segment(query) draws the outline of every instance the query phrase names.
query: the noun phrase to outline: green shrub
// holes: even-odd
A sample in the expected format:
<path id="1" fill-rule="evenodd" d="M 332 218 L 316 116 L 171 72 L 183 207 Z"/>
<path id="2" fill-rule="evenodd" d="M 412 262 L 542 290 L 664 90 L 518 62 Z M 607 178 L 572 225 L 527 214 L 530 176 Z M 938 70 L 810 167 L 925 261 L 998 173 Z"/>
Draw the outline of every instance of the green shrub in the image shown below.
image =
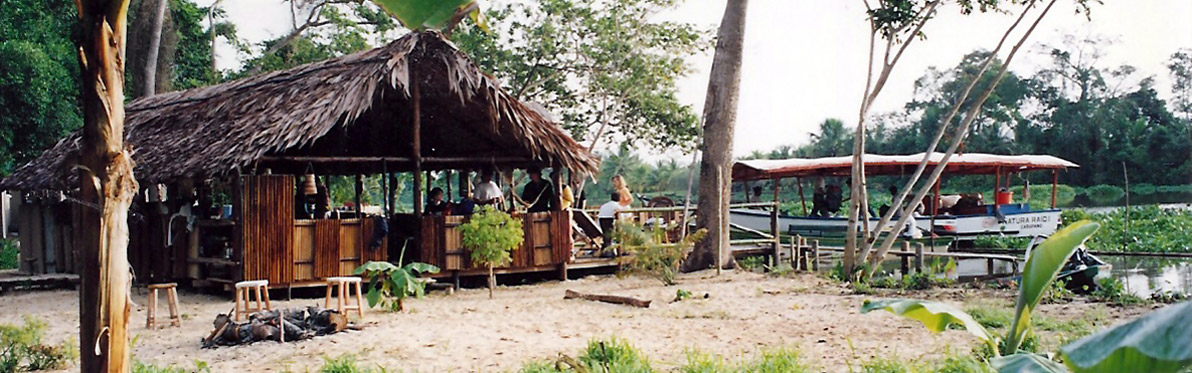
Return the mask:
<path id="1" fill-rule="evenodd" d="M 742 268 L 752 272 L 758 272 L 764 270 L 766 265 L 767 265 L 765 256 L 756 255 L 745 257 L 737 261 L 737 262 Z"/>
<path id="2" fill-rule="evenodd" d="M 1122 198 L 1124 194 L 1124 190 L 1120 187 L 1112 185 L 1101 184 L 1089 187 L 1085 190 L 1085 194 L 1094 202 L 1101 204 L 1106 204 L 1114 202 Z"/>
<path id="3" fill-rule="evenodd" d="M 423 273 L 439 273 L 439 268 L 430 264 L 418 262 L 411 262 L 400 268 L 388 262 L 370 261 L 354 269 L 353 273 L 368 279 L 369 283 L 366 297 L 370 306 L 375 308 L 379 305 L 387 308 L 391 311 L 404 311 L 404 300 L 409 297 L 421 298 L 425 293 L 426 282 L 418 277 Z M 397 263 L 403 262 L 406 246 L 403 244 Z"/>
<path id="4" fill-rule="evenodd" d="M 592 372 L 614 372 L 637 373 L 654 372 L 647 356 L 625 340 L 613 337 L 606 341 L 590 341 L 583 354 L 577 360 Z"/>
<path id="5" fill-rule="evenodd" d="M 986 363 L 970 355 L 954 354 L 949 354 L 944 358 L 934 362 L 929 368 L 924 370 L 939 373 L 992 373 L 994 370 Z"/>
<path id="6" fill-rule="evenodd" d="M 1105 277 L 1097 280 L 1097 288 L 1089 295 L 1092 299 L 1120 306 L 1135 305 L 1143 303 L 1143 299 L 1127 291 L 1123 282 L 1115 277 Z"/>
<path id="7" fill-rule="evenodd" d="M 0 239 L 0 270 L 7 269 L 16 269 L 19 265 L 19 249 L 16 240 L 10 239 Z"/>
<path id="8" fill-rule="evenodd" d="M 656 278 L 667 286 L 675 284 L 680 265 L 687 256 L 694 244 L 703 238 L 707 233 L 707 229 L 701 229 L 690 234 L 684 238 L 683 242 L 675 243 L 665 243 L 666 231 L 660 227 L 656 227 L 652 230 L 648 231 L 640 225 L 632 222 L 618 221 L 615 227 L 619 245 L 624 251 L 633 255 L 633 260 L 628 263 L 627 269 L 648 274 Z"/>
<path id="9" fill-rule="evenodd" d="M 461 233 L 463 246 L 470 250 L 473 263 L 487 268 L 489 273 L 489 297 L 492 298 L 492 293 L 496 283 L 493 268 L 507 264 L 512 260 L 510 252 L 521 245 L 524 239 L 524 234 L 521 221 L 513 218 L 510 215 L 486 205 L 481 210 L 470 217 L 467 222 L 458 227 Z"/>
<path id="10" fill-rule="evenodd" d="M 1137 195 L 1149 195 L 1154 193 L 1157 191 L 1157 187 L 1155 185 L 1146 183 L 1142 183 L 1130 186 L 1130 193 Z"/>
<path id="11" fill-rule="evenodd" d="M 1154 205 L 1121 209 L 1106 213 L 1091 214 L 1092 219 L 1102 224 L 1103 228 L 1102 232 L 1091 239 L 1087 244 L 1088 249 L 1096 251 L 1154 252 L 1176 252 L 1187 253 L 1192 252 L 1192 211 L 1181 209 L 1164 209 Z M 1129 216 L 1129 231 L 1127 231 L 1126 216 L 1128 210 Z"/>
<path id="12" fill-rule="evenodd" d="M 747 372 L 807 372 L 812 369 L 801 361 L 798 350 L 791 348 L 776 348 L 770 349 L 762 350 L 760 356 L 741 365 L 735 371 L 744 373 Z"/>
<path id="13" fill-rule="evenodd" d="M 1051 201 L 1052 187 L 1049 183 L 1045 185 L 1031 185 L 1029 190 L 1030 194 L 1030 198 L 1026 201 L 1032 209 L 1046 209 L 1051 207 Z M 1057 185 L 1056 192 L 1056 199 L 1057 205 L 1067 205 L 1073 201 L 1078 194 L 1083 191 L 1068 185 Z M 1022 186 L 1011 187 L 1010 191 L 1014 194 L 1014 201 L 1021 204 L 1022 192 Z"/>
<path id="14" fill-rule="evenodd" d="M 1192 184 L 1184 184 L 1180 185 L 1165 185 L 1156 187 L 1157 192 L 1164 193 L 1188 193 L 1192 192 Z"/>
<path id="15" fill-rule="evenodd" d="M 72 340 L 55 346 L 43 344 L 42 340 L 46 326 L 45 322 L 30 316 L 25 316 L 25 324 L 19 327 L 11 324 L 0 324 L 0 372 L 13 372 L 23 370 L 42 370 L 63 369 L 69 363 L 74 361 L 79 356 Z"/>
<path id="16" fill-rule="evenodd" d="M 160 367 L 155 365 L 143 362 L 138 360 L 134 360 L 132 371 L 132 373 L 208 373 L 211 371 L 206 361 L 196 359 L 194 362 L 194 367 L 190 369 L 186 369 L 178 367 L 172 365 L 164 367 Z"/>
<path id="17" fill-rule="evenodd" d="M 1044 294 L 1041 302 L 1045 304 L 1056 304 L 1067 303 L 1071 301 L 1075 298 L 1075 294 L 1071 290 L 1067 289 L 1067 285 L 1065 281 L 1058 279 L 1052 282 L 1051 282 Z"/>
<path id="18" fill-rule="evenodd" d="M 862 363 L 860 371 L 864 373 L 902 373 L 919 372 L 923 370 L 919 365 L 912 362 L 907 362 L 894 358 L 877 356 Z"/>

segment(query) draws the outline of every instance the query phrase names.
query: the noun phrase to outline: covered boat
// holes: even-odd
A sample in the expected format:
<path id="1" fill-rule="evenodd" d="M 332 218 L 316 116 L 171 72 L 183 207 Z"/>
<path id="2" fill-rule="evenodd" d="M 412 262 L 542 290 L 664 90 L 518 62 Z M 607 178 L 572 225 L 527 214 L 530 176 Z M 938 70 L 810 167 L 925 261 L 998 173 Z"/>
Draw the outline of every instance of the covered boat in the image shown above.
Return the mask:
<path id="1" fill-rule="evenodd" d="M 1075 163 L 1050 155 L 1002 155 L 975 153 L 953 155 L 947 162 L 943 175 L 995 175 L 994 204 L 988 204 L 980 197 L 971 198 L 966 204 L 949 206 L 947 198 L 941 200 L 938 181 L 933 196 L 924 200 L 926 208 L 923 215 L 915 217 L 913 225 L 921 232 L 963 240 L 972 240 L 979 236 L 994 235 L 1021 237 L 1045 236 L 1054 232 L 1060 224 L 1060 211 L 1055 207 L 1059 170 L 1078 167 Z M 808 178 L 841 177 L 851 175 L 852 156 L 737 161 L 732 167 L 733 182 L 771 181 L 796 177 L 803 209 L 803 216 L 780 215 L 778 226 L 787 233 L 815 237 L 839 237 L 845 234 L 848 217 L 832 216 L 811 216 L 820 214 L 808 214 L 807 201 L 803 200 L 802 181 Z M 1052 192 L 1050 209 L 1033 209 L 1026 203 L 1012 203 L 1013 195 L 1009 191 L 1010 174 L 1049 170 L 1052 174 Z M 862 155 L 867 175 L 902 175 L 912 173 L 924 158 L 924 153 L 907 155 Z M 768 213 L 743 209 L 733 209 L 731 217 L 732 223 L 761 231 L 770 231 Z M 941 163 L 944 153 L 930 153 L 929 167 L 934 167 Z M 878 218 L 870 220 L 871 226 L 876 226 Z"/>

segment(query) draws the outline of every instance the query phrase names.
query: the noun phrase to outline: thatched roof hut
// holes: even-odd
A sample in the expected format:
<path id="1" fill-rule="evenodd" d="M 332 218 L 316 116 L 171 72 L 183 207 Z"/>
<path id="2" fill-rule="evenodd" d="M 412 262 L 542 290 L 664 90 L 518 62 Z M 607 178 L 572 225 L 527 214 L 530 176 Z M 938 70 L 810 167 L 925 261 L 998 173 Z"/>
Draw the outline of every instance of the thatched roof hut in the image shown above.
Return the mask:
<path id="1" fill-rule="evenodd" d="M 599 160 L 568 136 L 547 115 L 508 94 L 439 33 L 411 33 L 383 47 L 302 66 L 206 87 L 139 98 L 126 105 L 126 142 L 134 152 L 136 178 L 144 184 L 164 183 L 186 178 L 198 179 L 269 167 L 276 172 L 300 173 L 311 164 L 322 164 L 320 173 L 373 173 L 414 170 L 413 138 L 414 96 L 420 96 L 421 170 L 476 168 L 495 166 L 522 167 L 532 165 L 563 167 L 587 175 L 596 172 Z M 0 189 L 67 189 L 73 186 L 71 168 L 80 137 L 77 131 L 0 182 Z"/>

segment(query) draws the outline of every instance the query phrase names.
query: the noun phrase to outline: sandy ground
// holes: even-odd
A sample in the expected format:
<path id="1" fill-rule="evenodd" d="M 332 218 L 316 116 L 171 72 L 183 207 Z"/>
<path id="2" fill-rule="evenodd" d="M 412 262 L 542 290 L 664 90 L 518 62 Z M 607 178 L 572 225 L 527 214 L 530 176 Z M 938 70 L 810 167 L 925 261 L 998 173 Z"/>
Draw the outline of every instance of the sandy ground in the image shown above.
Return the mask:
<path id="1" fill-rule="evenodd" d="M 555 358 L 560 352 L 575 356 L 590 339 L 616 337 L 627 339 L 647 353 L 663 369 L 684 361 L 685 350 L 694 349 L 734 359 L 751 355 L 766 347 L 797 347 L 806 360 L 823 371 L 844 371 L 873 356 L 897 356 L 904 359 L 930 359 L 950 351 L 968 351 L 976 340 L 960 330 L 933 335 L 920 325 L 883 312 L 860 315 L 859 307 L 868 296 L 851 295 L 847 289 L 808 274 L 777 278 L 753 273 L 727 272 L 718 277 L 706 272 L 681 276 L 679 285 L 667 287 L 648 277 L 593 276 L 571 281 L 498 288 L 491 301 L 485 289 L 466 289 L 451 295 L 439 291 L 407 304 L 413 309 L 405 314 L 366 310 L 363 320 L 366 329 L 292 343 L 262 342 L 247 346 L 201 349 L 199 341 L 210 332 L 213 316 L 231 309 L 230 295 L 226 298 L 183 292 L 179 293 L 184 320 L 182 328 L 145 330 L 143 310 L 134 309 L 130 334 L 136 336 L 135 358 L 158 365 L 192 366 L 195 360 L 206 361 L 214 372 L 316 371 L 325 357 L 351 353 L 364 365 L 411 371 L 436 372 L 506 371 L 515 370 L 528 360 Z M 0 296 L 0 319 L 16 323 L 24 313 L 49 321 L 48 340 L 58 341 L 77 336 L 77 293 L 70 291 L 46 291 Z M 950 289 L 904 296 L 936 298 L 959 305 L 968 302 L 1011 302 L 1013 294 L 1007 291 Z M 623 295 L 655 300 L 648 310 L 580 300 L 563 300 L 564 290 Z M 1043 307 L 1042 312 L 1056 318 L 1075 317 L 1099 305 L 1077 304 Z M 708 299 L 670 303 L 679 288 L 712 296 Z M 322 302 L 321 298 L 274 302 L 275 307 L 306 306 Z M 1111 322 L 1143 311 L 1108 309 Z M 138 290 L 134 302 L 146 305 L 144 290 Z"/>

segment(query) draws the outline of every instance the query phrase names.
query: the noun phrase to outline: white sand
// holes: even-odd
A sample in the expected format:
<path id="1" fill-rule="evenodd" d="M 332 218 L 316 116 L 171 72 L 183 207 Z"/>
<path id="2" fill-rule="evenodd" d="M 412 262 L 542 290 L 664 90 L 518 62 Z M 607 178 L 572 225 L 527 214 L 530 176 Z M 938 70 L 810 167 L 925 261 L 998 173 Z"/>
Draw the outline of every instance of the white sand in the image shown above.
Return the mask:
<path id="1" fill-rule="evenodd" d="M 200 340 L 210 332 L 213 316 L 232 309 L 231 299 L 181 292 L 180 298 L 184 327 L 146 331 L 144 310 L 134 310 L 130 334 L 136 336 L 135 358 L 158 365 L 193 366 L 193 360 L 207 361 L 213 372 L 313 371 L 323 364 L 322 358 L 354 353 L 361 365 L 428 372 L 514 371 L 526 361 L 578 354 L 590 339 L 619 336 L 639 347 L 663 369 L 684 361 L 684 350 L 695 349 L 734 359 L 748 356 L 765 347 L 797 347 L 807 361 L 825 371 L 844 371 L 873 356 L 896 356 L 906 359 L 937 357 L 949 350 L 967 352 L 976 339 L 958 330 L 932 336 L 922 325 L 882 312 L 860 315 L 859 308 L 866 296 L 848 295 L 848 290 L 810 275 L 776 278 L 750 273 L 728 272 L 716 278 L 710 271 L 680 276 L 680 285 L 664 287 L 652 278 L 597 276 L 572 281 L 499 288 L 491 301 L 485 289 L 467 289 L 450 296 L 441 291 L 406 304 L 412 311 L 404 314 L 367 310 L 364 315 L 365 329 L 293 343 L 261 342 L 247 346 L 200 349 Z M 49 342 L 77 338 L 78 293 L 71 291 L 25 293 L 0 297 L 0 318 L 18 323 L 19 315 L 31 313 L 49 323 Z M 582 292 L 624 295 L 655 300 L 649 309 L 563 298 L 565 288 Z M 1012 292 L 953 289 L 909 296 L 929 296 L 958 304 L 978 298 L 1012 299 Z M 1055 315 L 1077 315 L 1090 306 L 1086 304 L 1044 307 L 1043 312 Z M 679 288 L 698 294 L 711 293 L 711 299 L 669 303 Z M 275 307 L 305 306 L 323 302 L 321 298 L 274 302 Z M 145 290 L 139 290 L 133 301 L 145 306 Z"/>

